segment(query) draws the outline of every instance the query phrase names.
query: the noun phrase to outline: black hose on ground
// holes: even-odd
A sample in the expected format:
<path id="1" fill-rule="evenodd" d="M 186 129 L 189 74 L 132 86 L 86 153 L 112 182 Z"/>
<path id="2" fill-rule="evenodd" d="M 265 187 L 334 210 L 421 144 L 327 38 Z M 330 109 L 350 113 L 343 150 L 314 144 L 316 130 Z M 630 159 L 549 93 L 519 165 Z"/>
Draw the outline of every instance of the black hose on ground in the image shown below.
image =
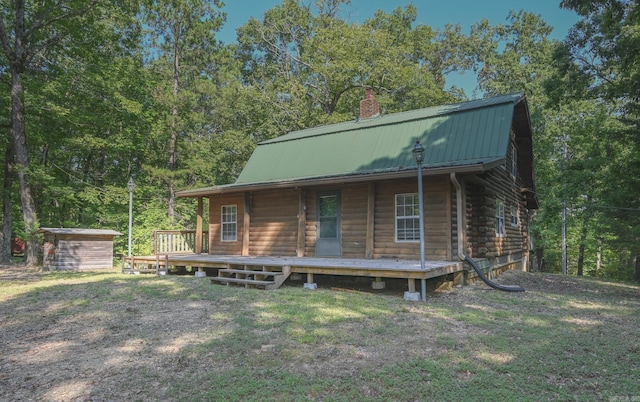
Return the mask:
<path id="1" fill-rule="evenodd" d="M 494 282 L 487 278 L 475 261 L 466 255 L 464 260 L 472 266 L 478 275 L 486 284 L 495 289 L 503 291 L 514 292 L 523 292 L 526 290 L 520 286 L 512 286 L 502 285 L 498 283 Z"/>

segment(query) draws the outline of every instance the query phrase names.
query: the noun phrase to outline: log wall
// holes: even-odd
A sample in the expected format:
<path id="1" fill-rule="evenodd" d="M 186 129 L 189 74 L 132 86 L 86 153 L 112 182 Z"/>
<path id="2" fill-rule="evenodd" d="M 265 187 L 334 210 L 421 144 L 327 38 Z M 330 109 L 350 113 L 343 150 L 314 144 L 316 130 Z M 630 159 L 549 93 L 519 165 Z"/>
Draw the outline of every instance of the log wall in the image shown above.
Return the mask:
<path id="1" fill-rule="evenodd" d="M 219 255 L 242 255 L 244 217 L 244 193 L 239 194 L 219 195 L 209 197 L 209 253 Z M 222 206 L 227 205 L 237 205 L 237 241 L 222 241 L 221 228 L 221 220 Z"/>
<path id="2" fill-rule="evenodd" d="M 420 249 L 419 242 L 395 242 L 395 194 L 417 192 L 417 180 L 407 179 L 380 182 L 376 184 L 374 258 L 420 259 Z M 451 240 L 452 236 L 451 223 L 451 192 L 448 176 L 425 176 L 423 182 L 423 189 L 425 213 L 425 255 L 426 259 L 445 260 L 450 260 L 452 247 Z"/>
<path id="3" fill-rule="evenodd" d="M 491 170 L 475 179 L 465 179 L 467 227 L 467 239 L 469 240 L 470 254 L 471 258 L 484 258 L 499 259 L 504 256 L 513 255 L 520 255 L 528 253 L 528 211 L 521 193 L 519 174 L 514 178 L 510 173 L 511 157 L 509 152 L 506 168 L 498 167 Z M 505 218 L 505 235 L 500 237 L 496 233 L 496 199 L 504 200 Z M 518 226 L 512 226 L 510 210 L 513 205 L 516 209 L 518 218 Z"/>
<path id="4" fill-rule="evenodd" d="M 300 189 L 287 189 L 215 196 L 209 200 L 209 246 L 212 254 L 271 256 L 315 256 L 318 191 L 340 190 L 341 200 L 342 258 L 382 258 L 419 259 L 419 242 L 395 242 L 395 195 L 403 193 L 413 193 L 417 191 L 416 179 L 407 179 Z M 519 177 L 513 178 L 508 169 L 499 167 L 481 175 L 458 176 L 465 191 L 463 201 L 465 209 L 466 229 L 465 253 L 474 258 L 491 258 L 497 261 L 506 255 L 511 260 L 527 252 L 528 213 L 521 194 Z M 457 218 L 455 192 L 448 175 L 424 177 L 425 227 L 425 258 L 433 260 L 452 260 L 457 258 Z M 238 238 L 236 242 L 221 242 L 220 221 L 221 205 L 237 205 Z M 497 237 L 495 230 L 495 205 L 497 196 L 505 203 L 505 236 Z M 511 225 L 510 208 L 515 205 L 518 213 L 518 226 Z M 373 230 L 369 231 L 367 221 L 373 219 Z"/>
<path id="5" fill-rule="evenodd" d="M 314 189 L 309 189 L 305 191 L 306 218 L 305 229 L 305 249 L 304 256 L 315 256 L 316 229 L 317 217 L 317 191 Z M 322 189 L 319 191 L 323 191 L 326 189 Z"/>
<path id="6" fill-rule="evenodd" d="M 251 222 L 250 229 L 249 255 L 264 256 L 296 256 L 298 223 L 299 189 L 283 189 L 277 190 L 251 193 L 249 202 Z"/>
<path id="7" fill-rule="evenodd" d="M 360 184 L 343 187 L 342 192 L 342 257 L 349 258 L 365 258 L 367 229 L 368 184 Z"/>

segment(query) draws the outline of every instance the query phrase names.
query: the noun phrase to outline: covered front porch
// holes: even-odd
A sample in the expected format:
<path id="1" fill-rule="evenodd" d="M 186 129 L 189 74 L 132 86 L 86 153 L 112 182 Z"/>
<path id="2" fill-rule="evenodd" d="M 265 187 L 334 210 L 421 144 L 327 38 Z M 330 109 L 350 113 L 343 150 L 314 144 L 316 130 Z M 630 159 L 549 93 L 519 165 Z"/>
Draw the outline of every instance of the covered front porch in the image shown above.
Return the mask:
<path id="1" fill-rule="evenodd" d="M 436 278 L 447 278 L 455 283 L 463 283 L 465 270 L 462 262 L 426 260 L 423 270 L 419 260 L 389 259 L 332 258 L 328 257 L 260 256 L 223 255 L 196 253 L 196 234 L 184 231 L 174 232 L 172 241 L 165 238 L 170 233 L 165 231 L 156 234 L 156 246 L 154 255 L 123 257 L 122 272 L 165 274 L 178 267 L 189 267 L 197 272 L 196 275 L 209 278 L 213 283 L 233 284 L 266 289 L 276 289 L 292 275 L 306 275 L 305 287 L 314 288 L 314 275 L 350 276 L 372 278 L 372 287 L 383 286 L 383 278 L 403 279 L 407 280 L 407 292 L 416 293 L 416 280 L 424 280 Z"/>

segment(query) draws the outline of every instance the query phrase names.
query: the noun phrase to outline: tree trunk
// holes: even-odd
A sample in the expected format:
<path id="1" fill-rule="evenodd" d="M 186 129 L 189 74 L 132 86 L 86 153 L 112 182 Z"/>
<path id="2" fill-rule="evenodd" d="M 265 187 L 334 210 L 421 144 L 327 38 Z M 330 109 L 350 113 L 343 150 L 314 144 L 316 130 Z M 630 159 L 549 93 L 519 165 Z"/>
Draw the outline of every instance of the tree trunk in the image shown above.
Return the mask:
<path id="1" fill-rule="evenodd" d="M 599 241 L 597 255 L 596 268 L 595 275 L 597 278 L 600 274 L 602 262 L 602 247 L 600 243 Z"/>
<path id="2" fill-rule="evenodd" d="M 640 282 L 640 254 L 637 254 L 635 257 L 635 280 L 639 282 Z"/>
<path id="3" fill-rule="evenodd" d="M 577 270 L 577 276 L 583 276 L 584 272 L 584 261 L 585 249 L 586 233 L 587 231 L 586 226 L 583 226 L 582 231 L 579 247 L 578 265 Z"/>
<path id="4" fill-rule="evenodd" d="M 0 233 L 0 263 L 5 263 L 10 261 L 11 253 L 12 215 L 12 201 L 13 173 L 14 153 L 12 144 L 8 144 L 5 154 L 5 162 L 3 186 L 2 197 L 3 208 L 2 225 L 2 233 Z"/>
<path id="5" fill-rule="evenodd" d="M 173 100 L 172 115 L 171 134 L 169 148 L 169 198 L 168 217 L 169 215 L 170 224 L 173 225 L 175 217 L 175 186 L 173 174 L 175 170 L 177 162 L 178 134 L 178 103 L 179 81 L 179 62 L 178 47 L 176 43 L 174 47 L 174 59 L 173 90 Z"/>
<path id="6" fill-rule="evenodd" d="M 537 272 L 544 272 L 544 248 L 542 247 L 536 247 L 534 251 L 535 258 L 536 262 L 536 268 Z"/>
<path id="7" fill-rule="evenodd" d="M 585 209 L 582 221 L 581 235 L 579 241 L 579 251 L 577 272 L 577 276 L 584 276 L 584 267 L 585 251 L 587 239 L 588 231 L 588 227 L 590 219 L 590 212 L 588 206 Z M 591 196 L 587 195 L 587 202 L 590 203 L 591 201 Z"/>
<path id="8" fill-rule="evenodd" d="M 23 100 L 24 96 L 24 89 L 22 83 L 22 73 L 18 71 L 15 67 L 11 67 L 11 74 L 12 78 L 11 87 L 12 117 L 12 128 L 17 166 L 17 174 L 20 187 L 20 195 L 22 207 L 26 238 L 26 263 L 36 265 L 38 262 L 40 242 L 37 233 L 39 226 L 35 204 L 32 194 L 31 188 L 28 181 L 29 161 L 24 117 L 25 113 Z"/>

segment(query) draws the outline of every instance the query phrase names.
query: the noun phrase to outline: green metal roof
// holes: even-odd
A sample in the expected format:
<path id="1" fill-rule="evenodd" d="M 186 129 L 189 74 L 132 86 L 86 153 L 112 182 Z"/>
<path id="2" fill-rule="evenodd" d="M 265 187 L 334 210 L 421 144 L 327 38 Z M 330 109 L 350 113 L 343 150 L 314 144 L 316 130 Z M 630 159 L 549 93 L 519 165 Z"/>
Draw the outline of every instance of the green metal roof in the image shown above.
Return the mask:
<path id="1" fill-rule="evenodd" d="M 259 144 L 234 184 L 180 191 L 178 197 L 196 197 L 211 194 L 329 182 L 333 180 L 350 181 L 365 179 L 370 176 L 383 177 L 398 177 L 416 169 L 412 151 L 417 138 L 425 148 L 423 168 L 434 173 L 453 172 L 484 171 L 504 162 L 506 158 L 512 125 L 515 129 L 524 187 L 531 189 L 532 205 L 536 205 L 529 117 L 524 94 L 519 93 L 429 108 L 295 131 Z"/>
<path id="2" fill-rule="evenodd" d="M 521 93 L 508 95 L 444 106 L 439 106 L 364 120 L 341 123 L 293 132 L 259 144 L 235 184 L 250 184 L 286 182 L 316 178 L 381 173 L 415 169 L 412 151 L 416 138 L 425 146 L 424 168 L 453 167 L 497 162 L 506 158 L 515 104 L 524 97 Z"/>

